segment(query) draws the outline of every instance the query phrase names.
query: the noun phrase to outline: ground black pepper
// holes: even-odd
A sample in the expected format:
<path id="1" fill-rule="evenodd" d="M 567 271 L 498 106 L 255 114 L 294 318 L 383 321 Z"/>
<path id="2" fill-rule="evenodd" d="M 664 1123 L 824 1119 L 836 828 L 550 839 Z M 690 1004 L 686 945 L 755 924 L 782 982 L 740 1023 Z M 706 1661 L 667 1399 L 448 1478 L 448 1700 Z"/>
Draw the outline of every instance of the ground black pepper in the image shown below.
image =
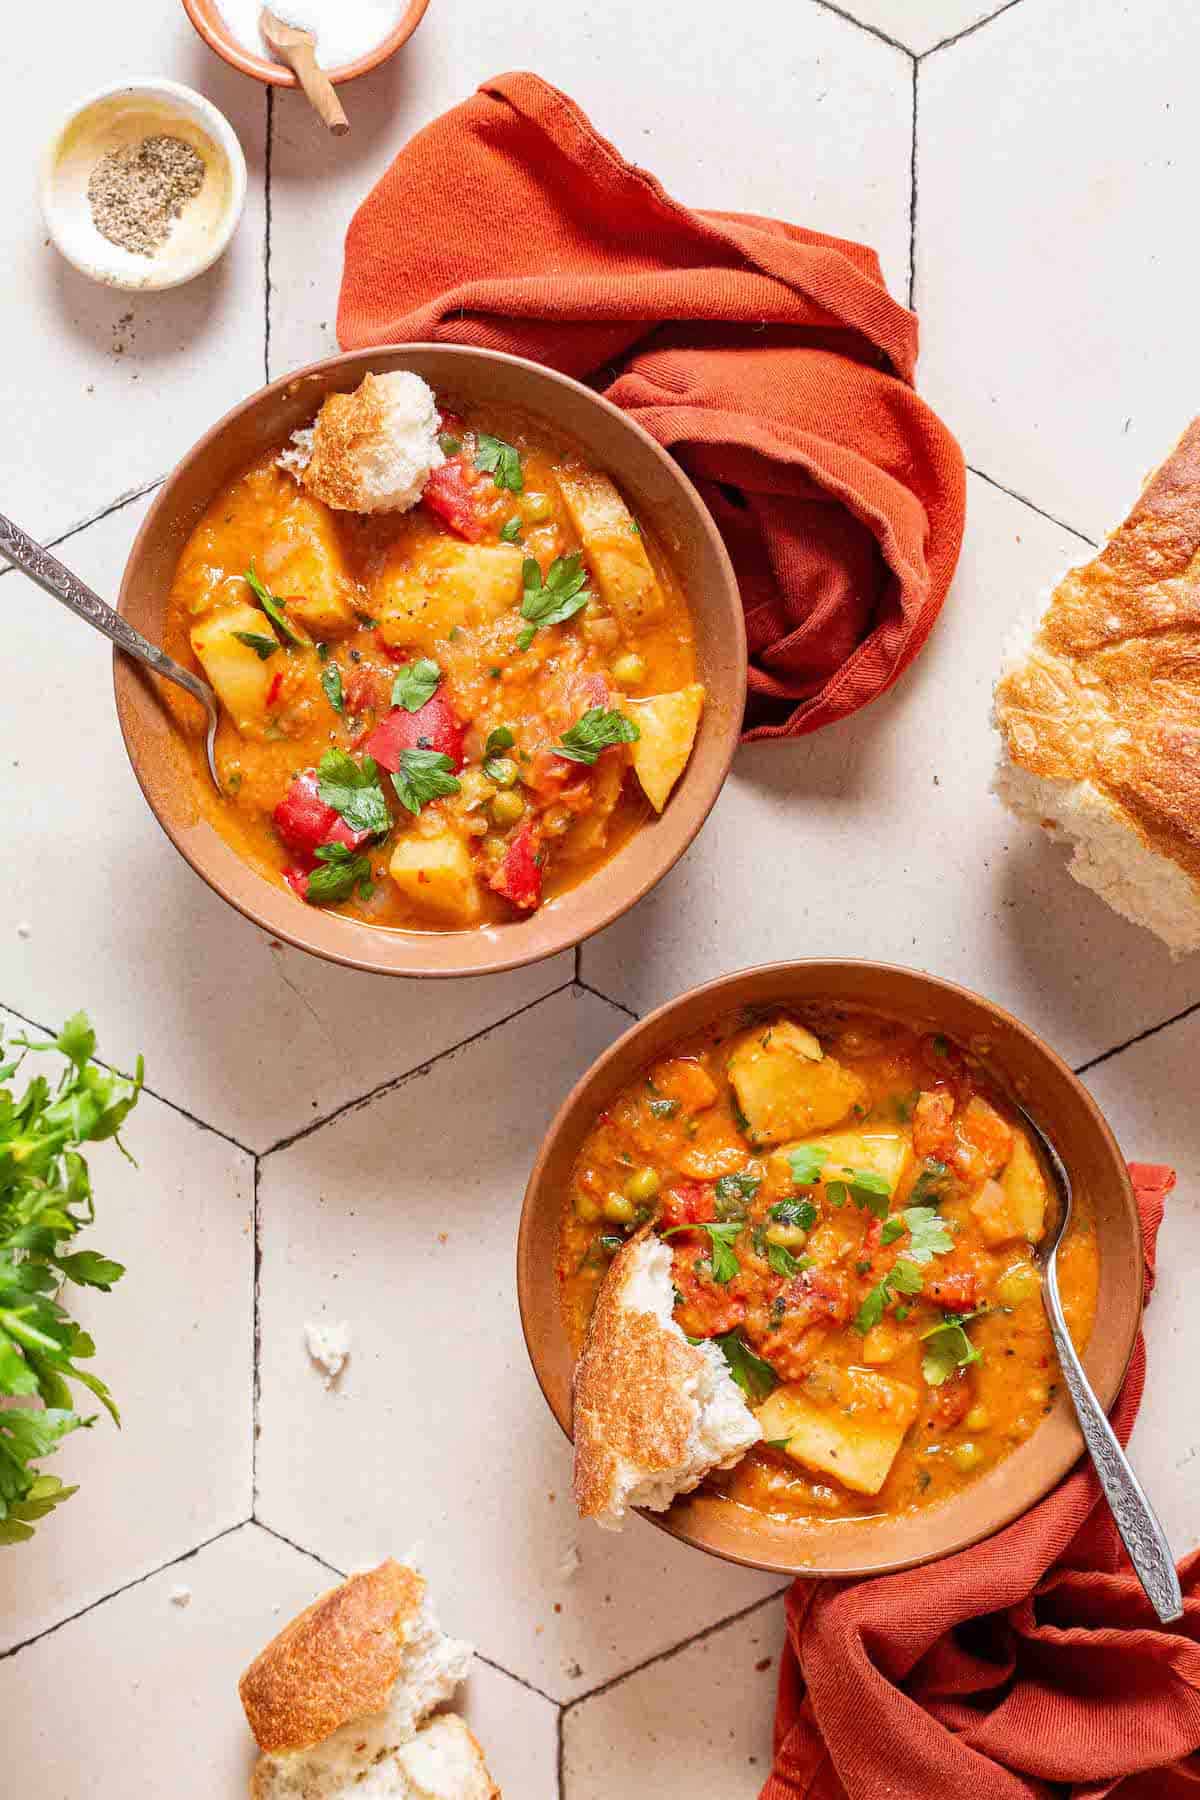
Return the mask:
<path id="1" fill-rule="evenodd" d="M 206 176 L 205 162 L 196 150 L 181 138 L 160 133 L 104 155 L 92 170 L 87 189 L 93 220 L 99 232 L 110 241 L 139 255 L 150 256 L 163 244 L 185 205 L 198 194 Z"/>

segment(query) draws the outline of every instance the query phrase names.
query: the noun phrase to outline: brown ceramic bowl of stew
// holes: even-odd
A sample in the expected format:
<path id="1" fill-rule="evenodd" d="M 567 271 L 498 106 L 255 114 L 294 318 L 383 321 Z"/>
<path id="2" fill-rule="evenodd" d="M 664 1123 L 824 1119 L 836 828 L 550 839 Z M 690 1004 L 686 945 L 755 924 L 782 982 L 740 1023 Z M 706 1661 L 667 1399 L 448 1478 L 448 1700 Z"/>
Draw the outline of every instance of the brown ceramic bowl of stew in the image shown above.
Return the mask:
<path id="1" fill-rule="evenodd" d="M 381 974 L 452 976 L 510 969 L 572 947 L 625 912 L 669 870 L 701 827 L 723 784 L 738 738 L 745 689 L 745 631 L 736 580 L 715 524 L 681 468 L 632 420 L 576 381 L 512 356 L 447 345 L 367 350 L 325 360 L 271 384 L 230 412 L 180 462 L 156 497 L 130 553 L 119 608 L 145 635 L 212 680 L 223 702 L 217 753 L 224 791 L 218 796 L 205 774 L 201 712 L 186 695 L 117 655 L 115 693 L 127 751 L 148 803 L 177 849 L 220 896 L 272 934 L 324 958 Z M 434 389 L 447 457 L 435 514 L 432 479 L 412 512 L 357 516 L 320 506 L 276 460 L 327 400 L 393 371 L 410 371 Z M 388 831 L 364 843 L 310 791 L 330 751 L 373 774 Z M 314 805 L 349 848 L 327 841 L 294 860 Z M 655 602 L 630 618 L 620 610 L 625 581 L 637 578 Z M 587 536 L 597 497 L 624 523 Z M 651 803 L 660 749 L 673 783 Z M 496 464 L 498 438 L 518 462 Z M 434 759 L 450 783 L 415 765 Z M 352 855 L 364 878 L 347 889 Z M 458 516 L 464 493 L 480 514 Z M 525 624 L 532 583 L 536 624 Z"/>
<path id="2" fill-rule="evenodd" d="M 661 1514 L 643 1514 L 679 1539 L 729 1560 L 786 1574 L 860 1576 L 885 1573 L 951 1554 L 1001 1529 L 1043 1498 L 1081 1456 L 1082 1441 L 1045 1326 L 1036 1258 L 1049 1180 L 1013 1106 L 1024 1108 L 1055 1145 L 1072 1177 L 1077 1217 L 1059 1252 L 1060 1288 L 1091 1383 L 1106 1409 L 1116 1397 L 1136 1339 L 1142 1302 L 1142 1247 L 1131 1181 L 1110 1129 L 1080 1080 L 1030 1029 L 983 997 L 920 972 L 855 960 L 770 965 L 724 977 L 664 1005 L 627 1031 L 576 1084 L 549 1129 L 526 1191 L 518 1244 L 518 1291 L 527 1347 L 544 1395 L 565 1433 L 571 1434 L 573 1375 L 592 1303 L 620 1241 L 643 1229 L 671 1232 L 676 1322 L 692 1340 L 716 1338 L 762 1424 L 764 1442 Z"/>

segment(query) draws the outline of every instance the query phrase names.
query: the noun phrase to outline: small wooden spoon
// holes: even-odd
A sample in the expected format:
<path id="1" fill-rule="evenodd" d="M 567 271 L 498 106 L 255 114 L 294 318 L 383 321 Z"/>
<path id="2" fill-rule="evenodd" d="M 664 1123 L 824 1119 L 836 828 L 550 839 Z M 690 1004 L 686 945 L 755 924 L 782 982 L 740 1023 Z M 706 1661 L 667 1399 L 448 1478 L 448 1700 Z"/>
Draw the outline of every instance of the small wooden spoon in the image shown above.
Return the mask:
<path id="1" fill-rule="evenodd" d="M 264 6 L 259 19 L 261 35 L 271 50 L 293 69 L 307 97 L 320 118 L 334 135 L 345 135 L 350 129 L 349 122 L 331 83 L 316 61 L 316 39 L 313 33 L 286 23 Z"/>

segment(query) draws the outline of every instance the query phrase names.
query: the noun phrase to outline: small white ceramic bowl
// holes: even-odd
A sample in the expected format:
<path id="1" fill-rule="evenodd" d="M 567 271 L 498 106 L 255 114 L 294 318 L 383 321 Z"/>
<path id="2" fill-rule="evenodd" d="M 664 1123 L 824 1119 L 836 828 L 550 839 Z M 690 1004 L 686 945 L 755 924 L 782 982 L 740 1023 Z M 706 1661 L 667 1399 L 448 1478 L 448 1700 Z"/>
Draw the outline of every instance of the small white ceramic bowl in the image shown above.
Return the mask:
<path id="1" fill-rule="evenodd" d="M 209 268 L 227 248 L 243 211 L 247 180 L 245 159 L 238 138 L 224 116 L 198 92 L 173 81 L 153 78 L 115 84 L 86 96 L 65 118 L 42 155 L 38 193 L 47 228 L 58 250 L 80 272 L 102 284 L 127 290 L 158 291 L 185 283 Z M 107 153 L 159 133 L 178 136 L 193 146 L 206 162 L 204 186 L 174 222 L 165 243 L 149 256 L 138 254 L 110 241 L 95 228 L 87 195 L 88 180 L 97 161 Z"/>

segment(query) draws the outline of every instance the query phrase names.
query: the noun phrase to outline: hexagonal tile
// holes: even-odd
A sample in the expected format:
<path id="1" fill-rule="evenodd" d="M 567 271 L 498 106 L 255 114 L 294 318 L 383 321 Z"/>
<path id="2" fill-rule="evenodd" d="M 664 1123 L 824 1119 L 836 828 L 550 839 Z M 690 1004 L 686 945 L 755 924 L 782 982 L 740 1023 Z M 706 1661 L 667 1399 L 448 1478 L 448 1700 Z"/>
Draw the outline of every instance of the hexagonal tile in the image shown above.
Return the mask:
<path id="1" fill-rule="evenodd" d="M 785 1632 L 782 1600 L 756 1607 L 752 1612 L 570 1707 L 563 1717 L 563 1800 L 641 1800 L 647 1792 L 647 1767 L 669 1772 L 669 1791 L 699 1800 L 755 1800 L 771 1766 L 773 1705 Z"/>
<path id="2" fill-rule="evenodd" d="M 907 56 L 815 4 L 749 8 L 738 21 L 736 55 L 731 57 L 726 15 L 680 0 L 662 0 L 651 12 L 629 0 L 610 0 L 605 7 L 549 9 L 539 15 L 533 68 L 573 97 L 625 156 L 650 168 L 673 194 L 690 204 L 770 214 L 844 236 L 860 238 L 877 249 L 892 290 L 903 295 L 908 281 L 911 66 Z M 494 74 L 514 66 L 512 17 L 504 8 L 432 8 L 402 56 L 357 83 L 345 99 L 354 128 L 343 144 L 331 147 L 304 100 L 288 92 L 276 97 L 273 151 L 271 368 L 275 375 L 335 349 L 336 265 L 313 256 L 313 243 L 339 244 L 352 211 L 407 138 Z M 714 130 L 713 94 L 730 116 L 754 116 L 754 130 Z"/>
<path id="3" fill-rule="evenodd" d="M 0 293 L 0 322 L 6 343 L 21 346 L 5 372 L 10 417 L 21 419 L 21 453 L 7 459 L 4 507 L 32 534 L 45 538 L 93 514 L 122 494 L 162 475 L 223 411 L 262 382 L 265 199 L 261 180 L 266 112 L 263 93 L 206 50 L 188 27 L 181 9 L 152 0 L 122 0 L 120 32 L 112 32 L 103 10 L 78 8 L 67 31 L 47 25 L 13 32 L 5 54 L 11 99 L 8 126 L 20 169 L 16 189 L 22 201 L 4 208 L 0 238 L 7 278 Z M 97 86 L 152 72 L 198 88 L 224 112 L 240 138 L 251 173 L 245 215 L 228 253 L 210 272 L 175 290 L 139 296 L 99 286 L 72 269 L 50 243 L 30 195 L 34 171 L 28 166 L 71 106 Z"/>
<path id="4" fill-rule="evenodd" d="M 520 1199 L 540 1134 L 570 1084 L 626 1023 L 613 1007 L 570 990 L 548 1000 L 388 1093 L 264 1160 L 260 1177 L 262 1334 L 258 1517 L 339 1566 L 418 1539 L 436 1589 L 461 1595 L 460 1624 L 484 1654 L 558 1698 L 595 1685 L 743 1606 L 778 1582 L 702 1558 L 639 1520 L 618 1539 L 579 1524 L 570 1498 L 570 1452 L 536 1386 L 521 1335 L 512 1274 Z M 347 1321 L 354 1341 L 349 1363 L 332 1390 L 306 1362 L 303 1336 L 306 1320 Z"/>
<path id="5" fill-rule="evenodd" d="M 256 1751 L 236 1693 L 242 1669 L 282 1625 L 336 1579 L 312 1559 L 251 1523 L 111 1599 L 0 1664 L 0 1697 L 4 1707 L 6 1779 L 31 1800 L 127 1800 L 134 1769 L 138 1788 L 189 1800 L 244 1800 Z M 541 1797 L 554 1791 L 557 1747 L 556 1708 L 501 1672 L 476 1664 L 458 1702 L 506 1793 Z M 451 1593 L 438 1598 L 446 1628 L 457 1628 L 457 1598 Z M 183 1607 L 170 1598 L 182 1586 L 191 1596 Z"/>
<path id="6" fill-rule="evenodd" d="M 109 1294 L 72 1288 L 69 1309 L 97 1341 L 96 1370 L 106 1380 L 123 1415 L 119 1431 L 81 1388 L 76 1392 L 80 1411 L 100 1414 L 92 1430 L 74 1432 L 45 1464 L 46 1470 L 80 1486 L 77 1494 L 37 1526 L 34 1539 L 5 1551 L 0 1650 L 20 1643 L 249 1515 L 251 1498 L 253 1250 L 252 1229 L 253 1166 L 247 1154 L 146 1095 L 125 1126 L 134 1168 L 111 1143 L 88 1148 L 98 1218 L 81 1241 L 126 1264 L 127 1273 Z M 38 1061 L 32 1058 L 13 1084 L 19 1090 Z M 62 1063 L 47 1056 L 43 1065 L 56 1081 Z M 7 1034 L 20 1034 L 20 1024 L 0 1014 Z"/>
<path id="7" fill-rule="evenodd" d="M 0 908 L 0 1000 L 46 1024 L 85 1004 L 93 1013 L 110 1057 L 125 1068 L 143 1050 L 152 1087 L 254 1149 L 266 1146 L 560 985 L 572 972 L 571 955 L 502 976 L 447 982 L 396 981 L 336 967 L 279 944 L 228 907 L 193 874 L 158 828 L 131 774 L 115 719 L 109 646 L 15 571 L 0 576 L 8 654 L 31 677 L 10 681 L 0 717 L 0 794 L 9 831 L 37 852 L 10 860 Z M 61 553 L 103 595 L 114 595 L 129 546 L 149 502 L 141 500 L 70 538 Z"/>
<path id="8" fill-rule="evenodd" d="M 1130 1455 L 1179 1556 L 1200 1545 L 1200 1416 L 1192 1374 L 1200 1361 L 1200 1320 L 1193 1297 L 1200 1273 L 1200 1124 L 1195 1103 L 1194 1071 L 1200 1061 L 1200 1014 L 1195 1013 L 1100 1064 L 1086 1075 L 1086 1082 L 1107 1114 L 1124 1152 L 1132 1159 L 1173 1165 L 1179 1182 L 1168 1202 L 1159 1240 L 1156 1289 L 1145 1316 L 1148 1368 L 1146 1391 L 1130 1445 Z"/>
<path id="9" fill-rule="evenodd" d="M 1164 0 L 1148 0 L 1136 10 L 1136 72 L 1131 66 L 1131 12 L 1123 0 L 1100 0 L 1083 10 L 1072 0 L 1050 0 L 1036 7 L 1016 6 L 920 67 L 918 116 L 917 305 L 923 319 L 923 390 L 962 437 L 969 463 L 1095 538 L 1125 514 L 1146 471 L 1164 457 L 1192 414 L 1200 377 L 1200 343 L 1194 330 L 1193 297 L 1200 258 L 1193 234 L 1179 227 L 1193 205 L 1193 69 L 1200 46 L 1200 15 Z"/>
<path id="10" fill-rule="evenodd" d="M 972 479 L 964 560 L 942 617 L 923 655 L 892 692 L 847 722 L 795 743 L 743 748 L 714 815 L 685 859 L 635 913 L 583 947 L 583 973 L 590 983 L 640 1012 L 691 985 L 742 965 L 807 956 L 862 956 L 922 966 L 989 994 L 1040 1030 L 1067 1059 L 1079 1063 L 1200 997 L 1200 962 L 1175 964 L 1154 937 L 1123 920 L 1068 877 L 1066 856 L 1013 817 L 988 793 L 997 743 L 989 722 L 991 689 L 1010 629 L 1069 564 L 1089 555 L 1086 546 L 982 481 Z"/>

